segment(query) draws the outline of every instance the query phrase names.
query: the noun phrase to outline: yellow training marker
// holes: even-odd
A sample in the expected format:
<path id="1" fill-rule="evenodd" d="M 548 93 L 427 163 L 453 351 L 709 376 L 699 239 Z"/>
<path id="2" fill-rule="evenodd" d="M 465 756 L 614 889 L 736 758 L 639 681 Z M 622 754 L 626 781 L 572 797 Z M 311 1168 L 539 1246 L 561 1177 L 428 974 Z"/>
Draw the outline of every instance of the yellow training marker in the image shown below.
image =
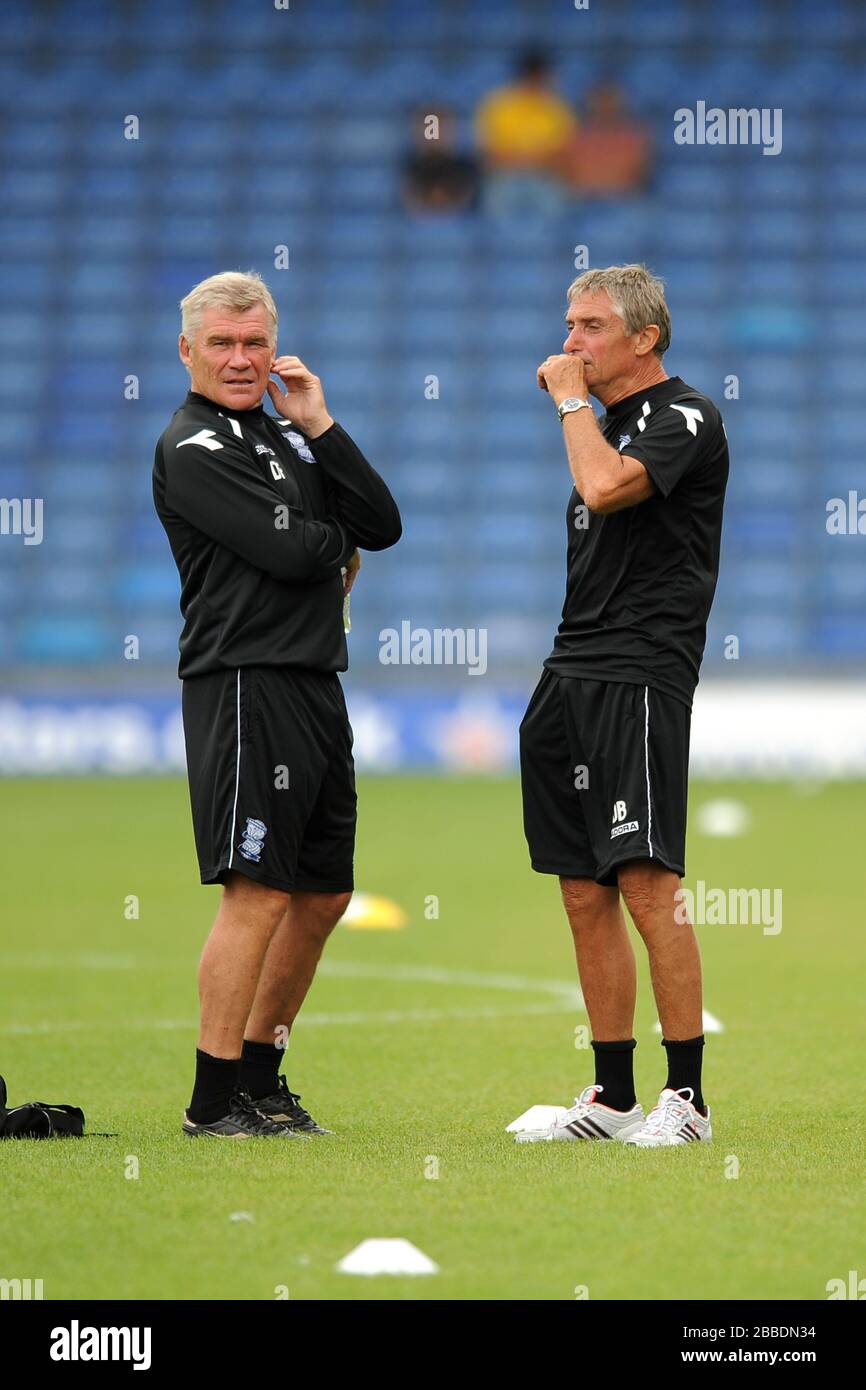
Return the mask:
<path id="1" fill-rule="evenodd" d="M 384 897 L 363 893 L 355 893 L 344 915 L 340 920 L 342 925 L 352 928 L 365 929 L 398 929 L 407 925 L 407 917 L 398 904 Z"/>

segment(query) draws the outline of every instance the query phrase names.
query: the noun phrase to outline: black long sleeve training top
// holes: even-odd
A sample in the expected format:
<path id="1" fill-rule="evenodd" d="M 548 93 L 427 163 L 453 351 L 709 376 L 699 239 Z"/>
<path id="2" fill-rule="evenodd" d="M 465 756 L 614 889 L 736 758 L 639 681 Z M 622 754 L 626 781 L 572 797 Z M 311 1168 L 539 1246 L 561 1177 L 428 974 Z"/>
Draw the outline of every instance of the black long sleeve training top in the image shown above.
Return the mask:
<path id="1" fill-rule="evenodd" d="M 266 414 L 262 406 L 234 412 L 191 390 L 157 443 L 153 471 L 154 504 L 168 537 L 181 580 L 180 608 L 185 622 L 180 640 L 179 676 L 184 679 L 220 669 L 256 665 L 294 666 L 324 672 L 346 671 L 348 658 L 342 619 L 343 589 L 341 570 L 356 549 L 382 550 L 396 543 L 401 535 L 401 516 L 386 485 L 338 423 L 310 441 L 289 421 Z"/>

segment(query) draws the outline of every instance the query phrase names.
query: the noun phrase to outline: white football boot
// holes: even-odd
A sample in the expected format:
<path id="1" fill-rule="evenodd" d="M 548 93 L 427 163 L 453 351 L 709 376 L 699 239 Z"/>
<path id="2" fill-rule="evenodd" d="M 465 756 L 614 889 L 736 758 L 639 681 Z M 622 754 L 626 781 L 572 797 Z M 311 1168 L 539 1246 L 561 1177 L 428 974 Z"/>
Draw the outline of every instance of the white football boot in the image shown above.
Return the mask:
<path id="1" fill-rule="evenodd" d="M 643 1147 L 654 1147 L 692 1142 L 712 1140 L 711 1113 L 708 1105 L 706 1116 L 701 1116 L 692 1103 L 694 1093 L 691 1087 L 677 1089 L 663 1088 L 658 1103 L 648 1116 L 643 1127 L 624 1141 L 630 1144 Z"/>
<path id="2" fill-rule="evenodd" d="M 625 1140 L 628 1136 L 641 1130 L 645 1122 L 644 1110 L 638 1101 L 628 1112 L 617 1111 L 597 1101 L 596 1097 L 604 1088 L 599 1085 L 590 1085 L 583 1090 L 572 1108 L 566 1111 L 562 1117 L 545 1130 L 520 1132 L 515 1135 L 517 1142 L 526 1142 L 592 1140 Z"/>

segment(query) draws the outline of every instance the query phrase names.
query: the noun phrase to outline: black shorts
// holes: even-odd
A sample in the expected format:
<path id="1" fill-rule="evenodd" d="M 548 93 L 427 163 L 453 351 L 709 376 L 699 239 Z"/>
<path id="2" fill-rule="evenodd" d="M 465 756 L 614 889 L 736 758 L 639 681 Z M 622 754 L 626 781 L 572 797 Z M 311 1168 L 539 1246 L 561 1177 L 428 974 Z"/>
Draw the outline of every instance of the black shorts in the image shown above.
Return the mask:
<path id="1" fill-rule="evenodd" d="M 283 891 L 352 891 L 356 811 L 352 732 L 338 675 L 291 668 L 259 666 L 230 669 L 185 680 L 183 684 L 183 718 L 193 822 L 202 884 L 223 882 L 229 869 Z"/>
<path id="2" fill-rule="evenodd" d="M 632 860 L 653 860 L 682 876 L 684 872 L 690 722 L 691 712 L 685 704 L 651 687 L 561 676 L 546 668 L 533 694 L 520 727 L 520 747 L 524 826 L 533 868 L 539 872 L 593 879 L 603 885 L 616 886 L 618 866 Z"/>

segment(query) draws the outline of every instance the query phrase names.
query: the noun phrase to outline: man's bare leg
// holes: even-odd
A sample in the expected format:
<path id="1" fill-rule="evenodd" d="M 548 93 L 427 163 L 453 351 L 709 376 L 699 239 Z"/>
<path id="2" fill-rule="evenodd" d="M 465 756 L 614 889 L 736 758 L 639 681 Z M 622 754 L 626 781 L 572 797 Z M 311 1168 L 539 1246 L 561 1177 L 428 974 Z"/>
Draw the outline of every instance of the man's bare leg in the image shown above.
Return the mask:
<path id="1" fill-rule="evenodd" d="M 201 1013 L 199 1048 L 214 1058 L 239 1058 L 247 1019 L 252 1007 L 269 943 L 285 913 L 288 895 L 237 873 L 227 875 L 219 910 L 202 953 L 199 971 L 199 990 Z"/>
<path id="2" fill-rule="evenodd" d="M 349 904 L 351 892 L 332 894 L 309 892 L 295 892 L 291 896 L 270 941 L 244 1031 L 245 1040 L 274 1045 L 282 1028 L 288 1034 L 307 994 L 328 937 Z"/>
<path id="3" fill-rule="evenodd" d="M 703 1114 L 706 1109 L 703 1098 L 701 1076 L 703 1041 L 701 964 L 696 934 L 675 897 L 681 883 L 678 874 L 650 861 L 638 861 L 624 865 L 619 871 L 619 886 L 637 928 L 647 948 L 653 988 L 668 1059 L 668 1074 L 665 1087 L 678 1090 L 688 1087 L 692 1090 L 694 1106 Z"/>
<path id="4" fill-rule="evenodd" d="M 220 908 L 202 953 L 199 970 L 201 1021 L 197 1052 L 195 1084 L 184 1127 L 188 1134 L 229 1119 L 233 1134 L 238 1128 L 233 1100 L 241 1084 L 240 1070 L 244 1027 L 253 1001 L 268 945 L 286 908 L 287 894 L 260 884 L 234 871 L 226 876 Z"/>
<path id="5" fill-rule="evenodd" d="M 676 920 L 684 915 L 674 896 L 681 883 L 677 874 L 650 861 L 636 861 L 622 866 L 619 871 L 619 886 L 635 925 L 647 948 L 654 994 L 664 1037 L 670 1040 L 683 1040 L 696 1037 L 702 1033 L 702 989 L 700 956 L 696 935 L 690 923 Z"/>
<path id="6" fill-rule="evenodd" d="M 603 886 L 588 878 L 560 878 L 562 896 L 572 930 L 581 986 L 591 1026 L 595 1073 L 594 1085 L 600 1089 L 602 1105 L 625 1116 L 636 1106 L 633 1069 L 634 1042 L 633 1031 L 636 990 L 636 968 L 634 955 L 621 907 L 618 888 Z M 584 1118 L 575 1115 L 572 1123 L 585 1124 Z M 585 1133 L 574 1137 L 594 1137 Z"/>
<path id="7" fill-rule="evenodd" d="M 588 878 L 560 878 L 563 901 L 572 931 L 581 987 L 594 1039 L 601 1041 L 632 1039 L 636 996 L 636 967 L 634 955 L 620 903 L 619 890 L 615 887 L 605 887 Z"/>
<path id="8" fill-rule="evenodd" d="M 308 992 L 327 938 L 348 905 L 352 893 L 331 894 L 295 891 L 291 897 L 270 942 L 245 1030 L 240 1070 L 241 1085 L 269 1116 L 285 1121 L 308 1133 L 325 1132 L 301 1105 L 297 1096 L 289 1097 L 281 1087 L 279 1074 L 292 1026 Z"/>

